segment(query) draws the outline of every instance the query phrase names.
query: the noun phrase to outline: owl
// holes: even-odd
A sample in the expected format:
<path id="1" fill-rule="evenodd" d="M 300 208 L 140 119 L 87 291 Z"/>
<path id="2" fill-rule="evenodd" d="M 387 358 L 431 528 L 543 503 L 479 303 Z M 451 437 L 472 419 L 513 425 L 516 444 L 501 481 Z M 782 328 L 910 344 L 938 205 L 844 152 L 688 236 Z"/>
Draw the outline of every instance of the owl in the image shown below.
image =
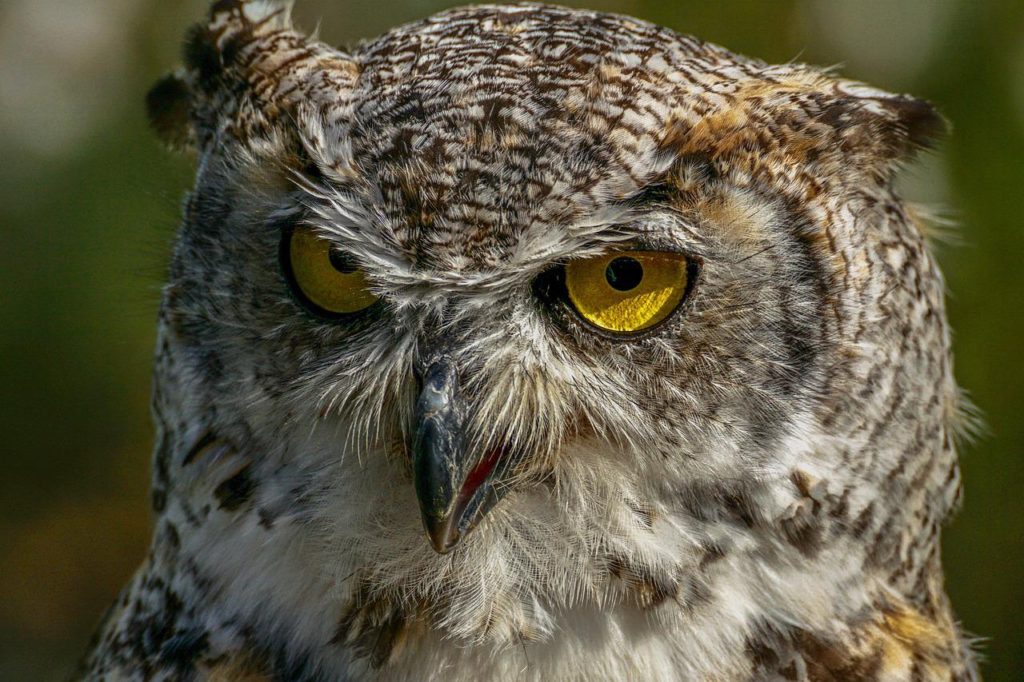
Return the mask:
<path id="1" fill-rule="evenodd" d="M 974 680 L 975 661 L 944 592 L 939 535 L 961 494 L 955 449 L 963 402 L 954 380 L 941 276 L 927 247 L 922 219 L 893 189 L 898 168 L 943 133 L 944 121 L 926 101 L 888 93 L 800 64 L 771 65 L 629 17 L 532 4 L 459 8 L 395 29 L 346 53 L 294 30 L 287 2 L 220 0 L 186 38 L 183 67 L 154 86 L 147 103 L 156 132 L 170 145 L 196 153 L 197 168 L 160 305 L 153 402 L 157 430 L 152 485 L 154 536 L 145 562 L 111 608 L 79 670 L 83 680 Z"/>

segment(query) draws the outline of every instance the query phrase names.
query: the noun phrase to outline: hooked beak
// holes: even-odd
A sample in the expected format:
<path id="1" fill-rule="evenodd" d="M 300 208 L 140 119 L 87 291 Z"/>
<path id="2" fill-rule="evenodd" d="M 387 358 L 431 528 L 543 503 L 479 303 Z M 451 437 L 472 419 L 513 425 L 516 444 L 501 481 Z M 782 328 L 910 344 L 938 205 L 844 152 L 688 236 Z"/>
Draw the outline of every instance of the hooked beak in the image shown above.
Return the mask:
<path id="1" fill-rule="evenodd" d="M 422 377 L 422 386 L 414 414 L 416 428 L 412 448 L 412 463 L 415 487 L 426 532 L 433 547 L 440 554 L 447 554 L 467 535 L 504 494 L 494 483 L 495 474 L 506 466 L 508 460 L 502 447 L 483 453 L 467 452 L 467 407 L 462 401 L 457 373 L 451 361 L 441 358 L 431 363 Z"/>

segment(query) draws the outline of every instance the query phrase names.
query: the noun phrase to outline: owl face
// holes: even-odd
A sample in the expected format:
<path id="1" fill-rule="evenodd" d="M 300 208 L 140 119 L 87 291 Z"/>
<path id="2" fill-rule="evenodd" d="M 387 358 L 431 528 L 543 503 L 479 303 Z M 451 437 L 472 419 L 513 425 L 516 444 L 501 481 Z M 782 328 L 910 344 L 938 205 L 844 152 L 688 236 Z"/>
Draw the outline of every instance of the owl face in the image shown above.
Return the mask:
<path id="1" fill-rule="evenodd" d="M 598 595 L 604 582 L 590 558 L 637 542 L 631 533 L 661 520 L 761 514 L 723 501 L 793 497 L 793 467 L 810 462 L 836 473 L 843 465 L 811 450 L 815 439 L 834 438 L 843 420 L 834 411 L 851 386 L 835 369 L 849 363 L 858 342 L 843 322 L 849 308 L 882 295 L 862 282 L 870 235 L 857 225 L 856 211 L 875 210 L 864 192 L 887 193 L 894 163 L 933 133 L 938 119 L 926 104 L 830 78 L 799 64 L 773 68 L 633 19 L 528 5 L 457 10 L 394 31 L 348 55 L 306 40 L 260 3 L 228 3 L 190 41 L 188 69 L 154 89 L 150 104 L 159 130 L 200 150 L 200 169 L 172 266 L 164 308 L 172 351 L 194 417 L 253 454 L 262 504 L 315 527 L 324 566 L 357 567 L 375 588 L 426 600 L 444 579 L 452 614 L 477 595 L 471 567 L 506 558 L 488 589 L 517 595 L 546 590 Z M 678 564 L 680 532 L 671 547 L 644 547 L 642 565 Z"/>
<path id="2" fill-rule="evenodd" d="M 299 189 L 226 174 L 197 189 L 192 205 L 202 219 L 182 237 L 188 251 L 210 254 L 194 264 L 179 264 L 189 278 L 180 284 L 197 313 L 190 345 L 209 350 L 197 372 L 210 363 L 222 368 L 214 400 L 271 449 L 281 433 L 323 428 L 337 433 L 334 457 L 388 458 L 395 479 L 412 481 L 432 544 L 447 553 L 501 496 L 557 476 L 560 458 L 577 457 L 572 467 L 586 466 L 587 449 L 607 451 L 636 474 L 664 464 L 709 476 L 751 476 L 772 466 L 774 454 L 820 385 L 816 367 L 825 342 L 818 317 L 823 304 L 821 268 L 799 236 L 802 219 L 767 190 L 734 186 L 711 160 L 692 158 L 652 172 L 650 180 L 627 194 L 573 207 L 574 223 L 545 222 L 524 205 L 514 207 L 520 222 L 503 215 L 501 239 L 471 222 L 434 218 L 439 234 L 419 228 L 403 242 L 398 237 L 417 216 L 398 214 L 405 223 L 392 223 L 363 198 L 375 190 L 369 182 L 343 191 L 324 178 L 297 177 Z M 301 438 L 281 459 L 303 459 Z M 416 184 L 432 183 L 444 169 L 432 168 Z M 207 195 L 224 211 L 218 218 L 207 213 Z M 465 164 L 480 163 L 479 151 L 469 146 Z M 262 207 L 251 213 L 253 191 L 263 192 Z M 604 182 L 629 183 L 612 168 Z M 224 293 L 245 288 L 245 299 Z M 246 211 L 234 208 L 248 194 Z M 415 165 L 413 156 L 394 163 Z M 498 165 L 495 176 L 511 172 Z"/>

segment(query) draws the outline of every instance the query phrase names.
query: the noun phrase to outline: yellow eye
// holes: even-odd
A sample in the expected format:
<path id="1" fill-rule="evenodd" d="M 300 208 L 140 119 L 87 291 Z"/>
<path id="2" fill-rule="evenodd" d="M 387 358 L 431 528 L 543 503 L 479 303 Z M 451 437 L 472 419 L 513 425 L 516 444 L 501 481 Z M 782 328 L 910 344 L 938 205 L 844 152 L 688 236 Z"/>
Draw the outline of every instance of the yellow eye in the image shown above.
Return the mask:
<path id="1" fill-rule="evenodd" d="M 321 237 L 310 229 L 296 228 L 286 235 L 282 252 L 282 265 L 296 295 L 318 312 L 329 314 L 351 314 L 367 308 L 379 299 L 368 288 L 365 275 L 353 258 L 337 248 L 328 240 Z"/>
<path id="2" fill-rule="evenodd" d="M 687 291 L 688 279 L 688 260 L 684 255 L 668 252 L 640 251 L 622 251 L 585 260 L 568 262 L 565 267 L 565 279 L 569 300 L 580 316 L 595 326 L 608 331 L 624 333 L 640 331 L 651 327 L 664 320 L 678 307 Z"/>

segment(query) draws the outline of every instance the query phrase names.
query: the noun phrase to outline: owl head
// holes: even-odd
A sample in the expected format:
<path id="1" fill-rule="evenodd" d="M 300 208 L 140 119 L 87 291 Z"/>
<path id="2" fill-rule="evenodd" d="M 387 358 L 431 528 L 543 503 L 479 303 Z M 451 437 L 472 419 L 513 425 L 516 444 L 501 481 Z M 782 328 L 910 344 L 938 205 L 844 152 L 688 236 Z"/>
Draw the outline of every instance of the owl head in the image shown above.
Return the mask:
<path id="1" fill-rule="evenodd" d="M 676 595 L 702 561 L 745 551 L 815 562 L 832 548 L 877 543 L 905 558 L 907 529 L 939 522 L 955 497 L 948 430 L 956 392 L 949 374 L 941 285 L 912 213 L 892 189 L 895 170 L 942 131 L 942 120 L 926 102 L 873 89 L 800 64 L 772 66 L 631 18 L 529 4 L 456 9 L 395 30 L 346 53 L 293 30 L 286 2 L 221 0 L 187 38 L 183 68 L 158 83 L 147 100 L 154 127 L 169 144 L 195 152 L 198 168 L 164 293 L 156 405 L 165 428 L 154 487 L 159 509 L 186 502 L 203 483 L 180 462 L 204 434 L 214 433 L 244 457 L 245 480 L 227 491 L 233 504 L 270 528 L 302 527 L 304 566 L 339 583 L 356 573 L 362 590 L 435 609 L 451 629 L 485 603 L 465 631 L 480 633 L 514 617 L 543 630 L 542 605 Z"/>

